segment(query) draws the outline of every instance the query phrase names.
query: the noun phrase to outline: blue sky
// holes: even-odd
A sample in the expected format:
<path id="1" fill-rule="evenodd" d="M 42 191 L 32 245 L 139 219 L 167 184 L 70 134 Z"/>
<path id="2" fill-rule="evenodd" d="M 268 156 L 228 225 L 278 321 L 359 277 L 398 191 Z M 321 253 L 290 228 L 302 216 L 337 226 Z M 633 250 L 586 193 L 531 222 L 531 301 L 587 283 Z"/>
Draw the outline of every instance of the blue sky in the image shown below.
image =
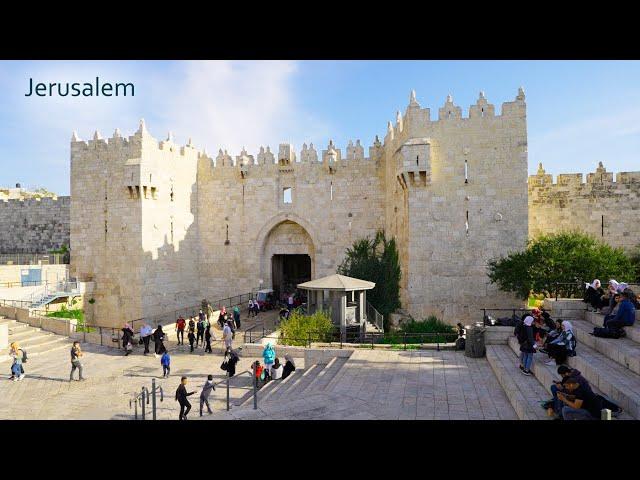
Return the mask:
<path id="1" fill-rule="evenodd" d="M 254 155 L 262 144 L 276 150 L 280 142 L 292 142 L 298 151 L 304 141 L 323 149 L 331 138 L 344 151 L 349 140 L 360 138 L 366 152 L 376 134 L 384 137 L 387 121 L 395 119 L 395 112 L 406 108 L 410 90 L 415 88 L 421 107 L 430 107 L 433 120 L 449 92 L 466 117 L 469 105 L 474 104 L 481 89 L 499 113 L 502 102 L 513 100 L 520 85 L 525 88 L 528 112 L 529 172 L 534 173 L 540 160 L 548 173 L 591 172 L 600 160 L 610 172 L 640 170 L 640 61 L 281 61 L 229 62 L 167 61 L 0 61 L 0 186 L 13 186 L 17 181 L 30 188 L 45 187 L 60 194 L 69 194 L 69 142 L 73 129 L 85 140 L 98 128 L 103 137 L 110 137 L 117 126 L 127 137 L 136 131 L 140 117 L 145 119 L 149 132 L 161 141 L 170 129 L 180 144 L 192 137 L 196 148 L 205 148 L 213 157 L 219 148 L 225 148 L 235 157 L 243 146 Z M 135 98 L 73 98 L 25 97 L 30 77 L 43 82 L 91 82 L 96 76 L 111 82 L 133 82 L 137 88 Z"/>

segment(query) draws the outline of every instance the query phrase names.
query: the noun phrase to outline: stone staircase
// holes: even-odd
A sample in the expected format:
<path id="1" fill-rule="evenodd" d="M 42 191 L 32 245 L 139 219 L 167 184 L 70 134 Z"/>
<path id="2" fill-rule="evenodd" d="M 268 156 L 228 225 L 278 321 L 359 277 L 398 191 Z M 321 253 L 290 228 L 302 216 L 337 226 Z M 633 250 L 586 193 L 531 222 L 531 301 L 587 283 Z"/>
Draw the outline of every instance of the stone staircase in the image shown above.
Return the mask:
<path id="1" fill-rule="evenodd" d="M 327 363 L 315 363 L 306 368 L 298 368 L 284 380 L 275 380 L 271 381 L 261 388 L 258 393 L 258 407 L 268 407 L 275 404 L 284 404 L 320 392 L 327 391 L 331 383 L 337 376 L 344 364 L 348 361 L 348 357 L 334 357 Z M 244 396 L 240 405 L 234 408 L 234 418 L 255 417 L 255 412 L 253 408 L 253 393 Z M 228 416 L 225 411 L 224 416 Z"/>
<path id="2" fill-rule="evenodd" d="M 602 326 L 604 315 L 580 310 L 578 305 L 573 301 L 559 301 L 560 309 L 549 308 L 554 319 L 571 319 L 577 340 L 577 355 L 568 359 L 568 365 L 581 371 L 583 375 L 590 383 L 595 392 L 608 396 L 622 407 L 626 412 L 618 419 L 640 419 L 640 341 L 640 330 L 638 326 L 626 327 L 627 337 L 622 339 L 609 339 L 594 337 L 588 333 L 596 326 Z M 560 380 L 556 365 L 548 366 L 543 363 L 549 359 L 545 354 L 535 353 L 532 369 L 533 377 L 523 376 L 518 367 L 519 346 L 516 338 L 512 334 L 507 341 L 507 345 L 487 345 L 487 358 L 499 381 L 520 419 L 547 418 L 538 403 L 551 397 L 549 389 L 553 380 Z"/>
<path id="3" fill-rule="evenodd" d="M 27 351 L 28 358 L 31 358 L 49 352 L 64 348 L 70 348 L 73 342 L 67 337 L 50 333 L 15 320 L 0 317 L 0 324 L 8 325 L 8 344 L 17 341 L 20 347 Z M 8 353 L 10 349 L 0 349 L 0 362 L 10 360 Z"/>

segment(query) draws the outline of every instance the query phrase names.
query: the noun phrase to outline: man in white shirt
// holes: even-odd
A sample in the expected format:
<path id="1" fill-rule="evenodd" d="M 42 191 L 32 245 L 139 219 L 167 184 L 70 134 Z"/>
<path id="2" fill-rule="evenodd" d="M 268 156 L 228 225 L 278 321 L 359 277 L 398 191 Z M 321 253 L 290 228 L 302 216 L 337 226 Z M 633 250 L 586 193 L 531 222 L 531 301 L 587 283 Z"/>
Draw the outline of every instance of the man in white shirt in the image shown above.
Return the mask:
<path id="1" fill-rule="evenodd" d="M 140 335 L 143 341 L 144 345 L 144 355 L 147 355 L 149 352 L 149 345 L 151 337 L 153 330 L 149 325 L 145 323 L 141 328 L 140 333 Z"/>

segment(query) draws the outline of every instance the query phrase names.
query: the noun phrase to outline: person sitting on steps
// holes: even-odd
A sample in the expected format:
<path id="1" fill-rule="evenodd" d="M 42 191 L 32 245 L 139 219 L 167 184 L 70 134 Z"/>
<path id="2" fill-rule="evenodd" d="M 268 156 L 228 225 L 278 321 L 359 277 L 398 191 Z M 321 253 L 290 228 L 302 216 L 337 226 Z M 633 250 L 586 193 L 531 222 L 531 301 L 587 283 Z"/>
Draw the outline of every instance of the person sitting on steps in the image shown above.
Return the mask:
<path id="1" fill-rule="evenodd" d="M 586 284 L 586 288 L 583 300 L 586 303 L 590 305 L 594 312 L 596 312 L 601 308 L 607 305 L 608 301 L 602 299 L 605 295 L 604 289 L 601 286 L 601 281 L 595 278 L 591 284 Z"/>
<path id="2" fill-rule="evenodd" d="M 561 365 L 565 363 L 568 356 L 575 356 L 576 345 L 577 343 L 571 322 L 564 320 L 561 324 L 562 332 L 552 340 L 546 344 L 546 347 L 542 351 L 547 354 L 551 359 L 545 365 Z"/>
<path id="3" fill-rule="evenodd" d="M 630 299 L 631 295 L 627 289 L 620 294 L 619 308 L 615 314 L 607 315 L 604 320 L 604 327 L 611 329 L 619 329 L 621 336 L 625 336 L 624 329 L 625 326 L 632 326 L 635 321 L 636 310 Z"/>
<path id="4" fill-rule="evenodd" d="M 588 384 L 581 383 L 576 377 L 569 377 L 565 380 L 562 391 L 557 392 L 557 398 L 563 403 L 562 410 L 562 416 L 563 420 L 596 420 L 601 418 L 601 411 L 603 407 L 602 401 L 600 397 L 596 395 Z"/>

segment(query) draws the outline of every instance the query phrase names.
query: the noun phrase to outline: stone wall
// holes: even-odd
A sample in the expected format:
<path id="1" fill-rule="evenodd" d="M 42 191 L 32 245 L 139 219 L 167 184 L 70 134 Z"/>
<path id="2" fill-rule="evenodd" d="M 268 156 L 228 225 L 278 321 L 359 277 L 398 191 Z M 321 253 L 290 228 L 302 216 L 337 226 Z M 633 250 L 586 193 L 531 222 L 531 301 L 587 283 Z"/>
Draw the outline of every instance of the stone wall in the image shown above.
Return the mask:
<path id="1" fill-rule="evenodd" d="M 71 200 L 69 196 L 65 197 L 19 200 L 15 199 L 0 201 L 0 254 L 15 253 L 47 253 L 64 245 L 70 246 L 70 210 Z"/>
<path id="2" fill-rule="evenodd" d="M 622 247 L 629 251 L 640 244 L 640 172 L 620 172 L 615 175 L 606 171 L 601 162 L 595 172 L 588 174 L 584 184 L 582 174 L 560 174 L 554 183 L 552 175 L 548 175 L 540 163 L 537 174 L 529 177 L 529 236 L 534 238 L 540 235 L 569 230 L 578 230 L 592 235 L 613 246 Z"/>

